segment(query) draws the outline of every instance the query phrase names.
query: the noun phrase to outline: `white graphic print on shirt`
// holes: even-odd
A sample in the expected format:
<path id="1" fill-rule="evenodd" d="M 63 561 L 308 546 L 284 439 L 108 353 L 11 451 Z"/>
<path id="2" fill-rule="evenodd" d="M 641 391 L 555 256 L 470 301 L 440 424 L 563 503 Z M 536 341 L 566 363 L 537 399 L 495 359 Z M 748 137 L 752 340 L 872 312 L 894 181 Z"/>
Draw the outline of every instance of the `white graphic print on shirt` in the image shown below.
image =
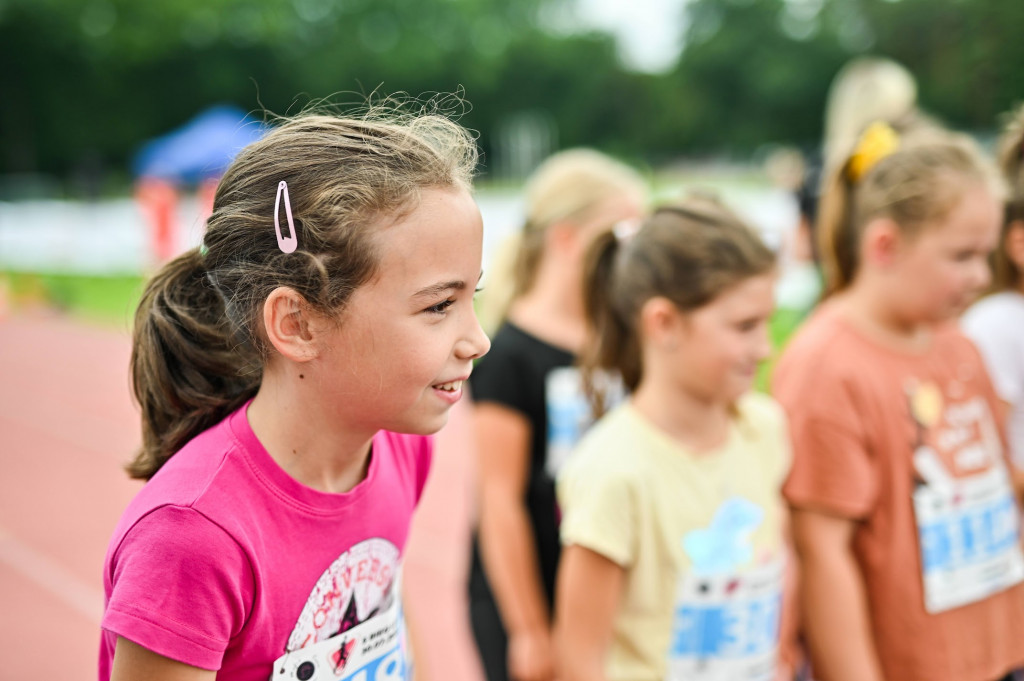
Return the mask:
<path id="1" fill-rule="evenodd" d="M 764 520 L 764 509 L 746 499 L 734 497 L 725 501 L 717 510 L 709 527 L 688 533 L 683 540 L 683 547 L 691 562 L 691 567 L 678 581 L 669 650 L 668 677 L 669 681 L 766 681 L 775 678 L 784 569 L 782 556 L 755 566 L 751 536 Z"/>
<path id="2" fill-rule="evenodd" d="M 355 545 L 335 561 L 318 580 L 289 639 L 286 654 L 275 662 L 273 679 L 307 681 L 388 681 L 404 679 L 406 670 L 400 601 L 399 550 L 387 540 L 375 537 Z"/>
<path id="3" fill-rule="evenodd" d="M 917 480 L 913 500 L 921 553 L 925 606 L 928 612 L 935 613 L 978 601 L 1024 580 L 1024 560 L 1018 538 L 1019 528 L 1018 513 L 1007 469 L 1002 456 L 1003 448 L 987 401 L 977 396 L 964 401 L 946 404 L 941 392 L 935 384 L 911 382 L 906 388 L 916 435 L 913 458 Z"/>

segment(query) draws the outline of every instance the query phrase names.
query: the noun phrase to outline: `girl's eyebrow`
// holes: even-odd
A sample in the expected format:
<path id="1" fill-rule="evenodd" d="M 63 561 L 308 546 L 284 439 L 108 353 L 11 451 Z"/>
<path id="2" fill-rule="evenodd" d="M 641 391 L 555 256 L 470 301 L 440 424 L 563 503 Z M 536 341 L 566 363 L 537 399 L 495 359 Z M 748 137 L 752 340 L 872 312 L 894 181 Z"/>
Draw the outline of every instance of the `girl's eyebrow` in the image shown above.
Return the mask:
<path id="1" fill-rule="evenodd" d="M 432 285 L 424 288 L 416 292 L 413 296 L 415 298 L 432 298 L 440 294 L 453 290 L 461 290 L 466 288 L 466 283 L 461 280 L 453 280 Z"/>
<path id="2" fill-rule="evenodd" d="M 449 291 L 465 289 L 467 285 L 465 281 L 461 280 L 452 280 L 435 284 L 422 289 L 413 294 L 413 298 L 432 298 Z M 482 278 L 483 272 L 481 271 L 478 281 Z"/>

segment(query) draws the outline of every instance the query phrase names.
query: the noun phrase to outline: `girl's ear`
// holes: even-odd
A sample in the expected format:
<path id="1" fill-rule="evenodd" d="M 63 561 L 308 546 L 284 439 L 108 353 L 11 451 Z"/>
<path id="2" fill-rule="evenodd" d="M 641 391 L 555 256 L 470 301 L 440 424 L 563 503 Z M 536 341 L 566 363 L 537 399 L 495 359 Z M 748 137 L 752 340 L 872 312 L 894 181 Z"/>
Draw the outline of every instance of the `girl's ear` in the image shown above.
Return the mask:
<path id="1" fill-rule="evenodd" d="M 1009 226 L 1007 230 L 1003 245 L 1010 260 L 1020 272 L 1024 272 L 1024 220 L 1014 220 Z"/>
<path id="2" fill-rule="evenodd" d="M 907 239 L 896 222 L 889 217 L 879 217 L 873 219 L 865 226 L 861 242 L 861 256 L 864 264 L 885 268 L 893 262 L 901 249 L 907 245 Z"/>
<path id="3" fill-rule="evenodd" d="M 263 315 L 264 329 L 269 342 L 282 356 L 297 362 L 304 362 L 314 359 L 319 353 L 313 338 L 309 310 L 302 296 L 290 287 L 278 287 L 268 296 L 263 306 Z"/>
<path id="4" fill-rule="evenodd" d="M 666 298 L 658 296 L 649 299 L 641 306 L 640 317 L 640 327 L 643 337 L 662 350 L 671 351 L 678 347 L 679 337 L 684 325 L 683 315 L 674 303 Z"/>

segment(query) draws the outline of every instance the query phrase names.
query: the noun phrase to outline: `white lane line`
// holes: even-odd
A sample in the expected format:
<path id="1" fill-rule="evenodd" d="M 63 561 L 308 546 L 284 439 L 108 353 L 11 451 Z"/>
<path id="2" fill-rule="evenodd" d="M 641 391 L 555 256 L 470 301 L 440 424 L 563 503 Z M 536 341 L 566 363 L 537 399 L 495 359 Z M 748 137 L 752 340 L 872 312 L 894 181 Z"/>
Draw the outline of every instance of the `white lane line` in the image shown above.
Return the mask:
<path id="1" fill-rule="evenodd" d="M 100 590 L 87 584 L 69 572 L 52 559 L 24 544 L 0 526 L 0 563 L 5 564 L 35 583 L 67 605 L 98 625 L 101 621 L 104 596 Z"/>

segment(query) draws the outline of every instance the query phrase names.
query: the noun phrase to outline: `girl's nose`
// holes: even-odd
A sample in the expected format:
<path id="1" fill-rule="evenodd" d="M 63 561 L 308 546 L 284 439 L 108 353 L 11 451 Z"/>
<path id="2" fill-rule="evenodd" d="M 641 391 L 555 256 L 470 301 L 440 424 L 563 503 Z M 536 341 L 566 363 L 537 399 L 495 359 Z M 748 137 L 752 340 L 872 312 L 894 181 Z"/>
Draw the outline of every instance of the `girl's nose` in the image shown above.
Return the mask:
<path id="1" fill-rule="evenodd" d="M 470 316 L 468 321 L 469 327 L 464 337 L 456 347 L 456 352 L 461 358 L 466 359 L 474 360 L 481 357 L 489 351 L 491 345 L 490 340 L 483 330 L 474 312 Z"/>
<path id="2" fill-rule="evenodd" d="M 981 257 L 974 260 L 975 265 L 972 272 L 972 278 L 976 291 L 981 291 L 988 287 L 991 281 L 991 270 L 987 258 Z"/>

